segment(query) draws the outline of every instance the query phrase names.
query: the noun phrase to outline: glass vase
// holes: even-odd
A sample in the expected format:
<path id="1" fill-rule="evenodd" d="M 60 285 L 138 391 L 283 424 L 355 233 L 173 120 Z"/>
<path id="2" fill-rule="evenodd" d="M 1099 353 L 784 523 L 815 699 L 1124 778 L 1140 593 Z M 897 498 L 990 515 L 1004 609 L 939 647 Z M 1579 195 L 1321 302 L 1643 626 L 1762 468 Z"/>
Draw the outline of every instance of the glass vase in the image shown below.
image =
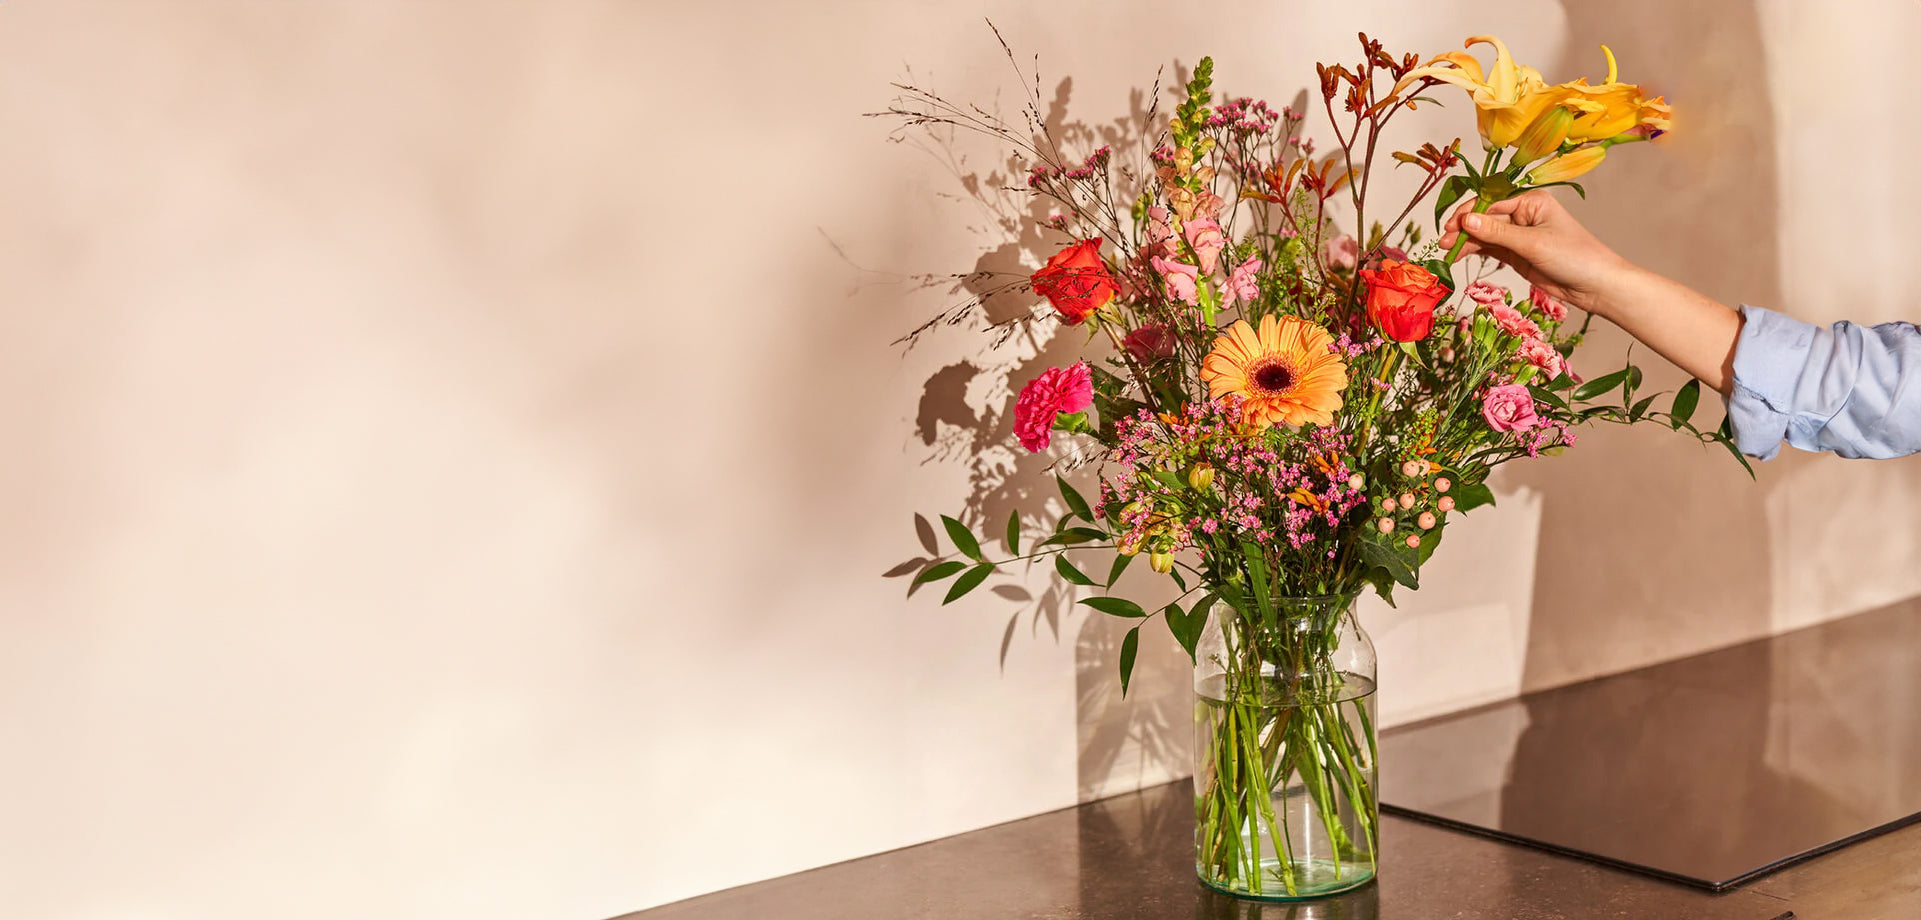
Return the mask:
<path id="1" fill-rule="evenodd" d="M 1376 875 L 1378 815 L 1376 791 L 1375 651 L 1352 613 L 1357 594 L 1277 598 L 1254 614 L 1217 603 L 1197 647 L 1195 752 L 1196 866 L 1201 881 L 1211 888 L 1235 896 L 1271 900 L 1299 900 L 1326 896 L 1361 886 Z"/>

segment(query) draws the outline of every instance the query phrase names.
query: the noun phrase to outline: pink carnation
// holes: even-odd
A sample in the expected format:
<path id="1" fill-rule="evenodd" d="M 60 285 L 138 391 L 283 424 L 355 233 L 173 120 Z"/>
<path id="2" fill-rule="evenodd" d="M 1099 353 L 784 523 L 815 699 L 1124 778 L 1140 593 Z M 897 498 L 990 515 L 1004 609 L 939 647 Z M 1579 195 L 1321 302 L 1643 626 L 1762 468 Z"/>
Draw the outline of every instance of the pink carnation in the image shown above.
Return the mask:
<path id="1" fill-rule="evenodd" d="M 1490 388 L 1484 396 L 1482 411 L 1483 417 L 1494 430 L 1502 432 L 1521 431 L 1541 426 L 1542 422 L 1536 414 L 1532 395 L 1526 386 L 1515 384 L 1508 384 Z"/>
<path id="2" fill-rule="evenodd" d="M 1352 270 L 1357 266 L 1360 252 L 1358 241 L 1351 236 L 1342 235 L 1324 241 L 1321 249 L 1322 260 L 1329 269 L 1341 271 Z"/>
<path id="3" fill-rule="evenodd" d="M 1223 306 L 1237 302 L 1250 303 L 1258 299 L 1259 293 L 1258 276 L 1264 265 L 1263 261 L 1257 258 L 1252 258 L 1238 265 L 1230 275 L 1223 289 Z"/>
<path id="4" fill-rule="evenodd" d="M 1508 292 L 1506 288 L 1486 281 L 1477 281 L 1470 284 L 1465 288 L 1464 293 L 1470 298 L 1482 304 L 1492 305 L 1504 302 Z"/>
<path id="5" fill-rule="evenodd" d="M 1488 304 L 1488 310 L 1498 326 L 1504 333 L 1525 338 L 1541 338 L 1541 330 L 1534 322 L 1519 311 L 1504 303 Z"/>
<path id="6" fill-rule="evenodd" d="M 1530 364 L 1543 372 L 1550 381 L 1558 376 L 1566 370 L 1565 358 L 1548 342 L 1540 338 L 1531 337 L 1523 340 L 1518 349 L 1518 355 Z"/>
<path id="7" fill-rule="evenodd" d="M 1532 287 L 1528 298 L 1535 308 L 1541 311 L 1544 316 L 1555 322 L 1565 321 L 1569 313 L 1567 305 L 1558 299 L 1553 297 L 1538 287 Z"/>
<path id="8" fill-rule="evenodd" d="M 1217 222 L 1211 219 L 1199 218 L 1184 222 L 1183 232 L 1199 263 L 1199 274 L 1211 275 L 1217 266 L 1220 254 L 1227 244 L 1224 232 Z"/>
<path id="9" fill-rule="evenodd" d="M 1199 303 L 1197 286 L 1198 270 L 1195 266 L 1180 262 L 1168 260 L 1157 256 L 1152 258 L 1152 265 L 1163 277 L 1170 295 L 1190 305 Z"/>
<path id="10" fill-rule="evenodd" d="M 1066 368 L 1050 368 L 1025 386 L 1018 396 L 1015 408 L 1015 431 L 1020 444 L 1030 451 L 1038 452 L 1047 448 L 1051 440 L 1051 431 L 1058 414 L 1084 411 L 1092 405 L 1092 387 L 1091 370 L 1084 361 Z"/>

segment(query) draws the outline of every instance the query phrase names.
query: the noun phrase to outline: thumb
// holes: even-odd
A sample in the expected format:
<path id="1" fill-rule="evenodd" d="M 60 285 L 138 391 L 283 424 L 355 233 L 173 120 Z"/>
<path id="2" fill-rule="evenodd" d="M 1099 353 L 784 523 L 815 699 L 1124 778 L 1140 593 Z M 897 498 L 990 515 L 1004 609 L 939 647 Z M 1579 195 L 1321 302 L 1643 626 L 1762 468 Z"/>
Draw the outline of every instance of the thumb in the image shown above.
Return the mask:
<path id="1" fill-rule="evenodd" d="M 1487 246 L 1504 248 L 1524 257 L 1531 251 L 1536 233 L 1534 228 L 1522 226 L 1489 214 L 1469 214 L 1464 217 L 1462 226 L 1470 237 Z"/>

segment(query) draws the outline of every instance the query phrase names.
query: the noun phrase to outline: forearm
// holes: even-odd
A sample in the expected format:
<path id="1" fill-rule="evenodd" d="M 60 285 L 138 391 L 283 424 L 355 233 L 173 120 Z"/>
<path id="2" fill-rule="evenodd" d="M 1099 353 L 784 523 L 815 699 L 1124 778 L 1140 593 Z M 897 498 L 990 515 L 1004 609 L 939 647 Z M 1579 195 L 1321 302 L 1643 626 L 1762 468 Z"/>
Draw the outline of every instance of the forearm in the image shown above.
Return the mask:
<path id="1" fill-rule="evenodd" d="M 1733 355 L 1743 321 L 1740 313 L 1672 280 L 1624 262 L 1613 282 L 1599 287 L 1602 292 L 1589 306 L 1592 312 L 1615 323 L 1646 346 L 1725 396 L 1733 387 Z"/>

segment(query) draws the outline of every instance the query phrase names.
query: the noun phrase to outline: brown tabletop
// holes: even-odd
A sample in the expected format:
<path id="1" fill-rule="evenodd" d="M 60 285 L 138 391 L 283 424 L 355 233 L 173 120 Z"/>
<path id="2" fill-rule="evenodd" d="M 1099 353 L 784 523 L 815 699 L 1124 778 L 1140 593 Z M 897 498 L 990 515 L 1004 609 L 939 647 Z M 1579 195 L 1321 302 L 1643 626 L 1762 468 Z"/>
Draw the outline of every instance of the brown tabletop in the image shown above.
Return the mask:
<path id="1" fill-rule="evenodd" d="M 979 918 L 1297 918 L 1301 920 L 1415 920 L 1632 918 L 1639 920 L 1916 920 L 1921 917 L 1921 826 L 1912 826 L 1807 861 L 1732 890 L 1714 893 L 1392 815 L 1382 816 L 1382 862 L 1378 882 L 1335 899 L 1290 905 L 1247 902 L 1215 894 L 1196 883 L 1193 870 L 1191 785 L 1184 781 L 626 915 L 621 920 L 776 918 L 783 920 L 973 920 Z"/>

